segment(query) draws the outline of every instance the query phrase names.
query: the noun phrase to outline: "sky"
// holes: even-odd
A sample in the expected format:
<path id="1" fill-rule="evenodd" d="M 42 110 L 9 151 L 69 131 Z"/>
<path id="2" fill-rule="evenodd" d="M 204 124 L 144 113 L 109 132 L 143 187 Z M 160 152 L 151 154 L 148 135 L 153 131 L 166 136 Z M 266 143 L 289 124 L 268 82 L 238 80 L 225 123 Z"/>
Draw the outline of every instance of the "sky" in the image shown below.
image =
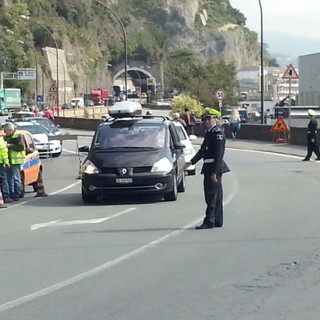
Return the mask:
<path id="1" fill-rule="evenodd" d="M 261 0 L 264 24 L 263 22 L 263 28 L 265 32 L 272 31 L 279 31 L 292 34 L 301 37 L 319 40 L 320 38 L 320 0 Z M 260 9 L 258 0 L 229 0 L 232 7 L 239 9 L 244 14 L 247 19 L 246 26 L 251 30 L 255 31 L 260 35 Z"/>

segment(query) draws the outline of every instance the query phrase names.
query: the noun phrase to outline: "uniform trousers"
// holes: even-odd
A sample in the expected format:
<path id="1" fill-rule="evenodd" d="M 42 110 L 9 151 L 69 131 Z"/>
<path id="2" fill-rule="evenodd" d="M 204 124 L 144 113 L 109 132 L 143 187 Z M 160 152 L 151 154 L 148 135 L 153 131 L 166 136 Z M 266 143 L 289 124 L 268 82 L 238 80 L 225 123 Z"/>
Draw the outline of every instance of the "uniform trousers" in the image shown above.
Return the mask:
<path id="1" fill-rule="evenodd" d="M 313 151 L 316 154 L 317 158 L 320 158 L 320 153 L 318 144 L 316 140 L 313 142 L 308 140 L 307 147 L 307 152 L 306 159 L 310 159 L 310 156 L 311 158 Z"/>
<path id="2" fill-rule="evenodd" d="M 223 227 L 223 196 L 222 179 L 222 175 L 217 175 L 218 182 L 214 183 L 211 178 L 211 175 L 205 174 L 204 177 L 204 189 L 205 201 L 207 205 L 205 214 L 205 218 L 203 224 L 210 226 L 217 227 Z"/>

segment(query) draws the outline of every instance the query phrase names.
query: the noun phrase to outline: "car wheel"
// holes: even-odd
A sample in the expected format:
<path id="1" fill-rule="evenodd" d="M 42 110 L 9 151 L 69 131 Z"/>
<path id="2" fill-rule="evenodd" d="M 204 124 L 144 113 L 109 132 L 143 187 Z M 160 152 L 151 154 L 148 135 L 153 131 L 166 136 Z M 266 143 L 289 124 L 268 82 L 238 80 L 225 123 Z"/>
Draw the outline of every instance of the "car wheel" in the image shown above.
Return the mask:
<path id="1" fill-rule="evenodd" d="M 181 180 L 178 186 L 178 192 L 183 193 L 181 192 L 185 192 L 186 188 L 186 183 L 185 176 L 184 172 L 183 172 Z"/>
<path id="2" fill-rule="evenodd" d="M 92 194 L 86 194 L 82 189 L 82 198 L 84 203 L 89 204 L 87 203 L 92 203 L 96 202 L 97 198 L 97 196 Z"/>
<path id="3" fill-rule="evenodd" d="M 190 174 L 191 175 L 195 175 L 196 173 L 196 169 L 192 169 L 194 170 L 188 170 L 187 172 L 189 177 Z"/>
<path id="4" fill-rule="evenodd" d="M 178 192 L 177 183 L 177 178 L 175 175 L 173 178 L 173 186 L 171 191 L 167 193 L 164 194 L 164 197 L 165 201 L 176 201 L 177 199 Z"/>

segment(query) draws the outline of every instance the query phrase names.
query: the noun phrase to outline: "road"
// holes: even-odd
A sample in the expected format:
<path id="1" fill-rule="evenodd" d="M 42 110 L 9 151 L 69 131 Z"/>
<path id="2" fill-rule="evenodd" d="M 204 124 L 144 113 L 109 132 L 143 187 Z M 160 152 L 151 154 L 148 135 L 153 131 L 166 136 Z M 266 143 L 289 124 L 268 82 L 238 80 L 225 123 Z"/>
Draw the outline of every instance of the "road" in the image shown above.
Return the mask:
<path id="1" fill-rule="evenodd" d="M 232 171 L 224 176 L 225 227 L 212 230 L 195 230 L 194 226 L 201 222 L 204 207 L 201 175 L 187 177 L 187 191 L 180 195 L 177 202 L 165 202 L 159 197 L 136 197 L 116 198 L 93 205 L 82 205 L 80 183 L 77 179 L 79 162 L 74 141 L 65 141 L 62 156 L 55 159 L 44 159 L 44 180 L 48 198 L 34 198 L 34 193 L 27 193 L 25 200 L 0 211 L 0 247 L 1 253 L 0 274 L 0 320 L 54 320 L 58 319 L 79 320 L 192 319 L 246 320 L 283 319 L 318 319 L 320 308 L 319 300 L 320 220 L 318 205 L 320 177 L 319 162 L 301 162 L 301 157 L 227 148 L 226 160 Z M 80 137 L 79 145 L 87 144 L 91 137 Z"/>

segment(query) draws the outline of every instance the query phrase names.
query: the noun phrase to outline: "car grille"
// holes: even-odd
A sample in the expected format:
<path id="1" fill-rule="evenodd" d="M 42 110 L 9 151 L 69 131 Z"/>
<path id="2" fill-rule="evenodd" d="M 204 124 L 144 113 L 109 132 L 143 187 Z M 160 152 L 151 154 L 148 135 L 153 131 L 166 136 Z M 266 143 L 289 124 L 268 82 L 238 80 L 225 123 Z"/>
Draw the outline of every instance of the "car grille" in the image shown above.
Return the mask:
<path id="1" fill-rule="evenodd" d="M 129 172 L 133 172 L 133 174 L 143 173 L 147 173 L 151 172 L 152 166 L 145 166 L 141 167 L 127 168 Z M 106 174 L 110 174 L 119 175 L 120 171 L 123 168 L 111 167 L 104 167 L 102 168 L 101 169 L 101 173 Z"/>

